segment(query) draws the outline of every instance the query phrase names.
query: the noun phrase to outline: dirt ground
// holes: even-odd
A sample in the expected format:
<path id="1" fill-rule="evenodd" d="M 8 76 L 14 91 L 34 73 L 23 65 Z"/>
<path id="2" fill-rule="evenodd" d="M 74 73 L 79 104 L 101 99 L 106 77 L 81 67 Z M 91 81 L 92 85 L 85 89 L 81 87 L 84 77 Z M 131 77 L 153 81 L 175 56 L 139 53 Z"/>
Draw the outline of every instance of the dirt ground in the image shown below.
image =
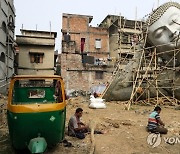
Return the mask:
<path id="1" fill-rule="evenodd" d="M 125 103 L 121 102 L 106 102 L 107 109 L 91 109 L 88 107 L 89 103 L 89 97 L 82 97 L 77 97 L 68 99 L 67 108 L 66 130 L 67 132 L 67 124 L 70 116 L 74 114 L 76 107 L 82 107 L 84 111 L 82 121 L 87 124 L 93 121 L 96 125 L 96 130 L 101 130 L 105 132 L 105 134 L 95 134 L 95 154 L 162 154 L 160 153 L 167 154 L 165 153 L 174 154 L 180 154 L 180 140 L 180 110 L 176 110 L 174 106 L 170 106 L 162 105 L 162 111 L 160 115 L 165 124 L 169 131 L 167 135 L 161 135 L 161 142 L 159 146 L 153 148 L 153 146 L 147 143 L 147 138 L 149 134 L 145 129 L 147 124 L 147 120 L 149 113 L 153 110 L 154 106 L 152 105 L 133 105 L 129 111 L 125 110 Z M 65 138 L 67 141 L 72 143 L 72 147 L 65 147 L 63 143 L 59 143 L 57 146 L 47 150 L 44 154 L 84 154 L 89 153 L 91 144 L 91 137 L 88 133 L 85 139 L 81 140 L 65 135 Z M 12 154 L 15 152 L 11 147 L 9 138 L 7 125 L 3 124 L 4 121 L 6 124 L 5 115 L 1 112 L 0 139 L 0 154 Z M 170 137 L 171 141 L 169 144 L 162 139 Z M 177 139 L 175 143 L 173 143 L 173 137 Z M 1 99 L 0 102 L 6 101 L 6 99 Z"/>

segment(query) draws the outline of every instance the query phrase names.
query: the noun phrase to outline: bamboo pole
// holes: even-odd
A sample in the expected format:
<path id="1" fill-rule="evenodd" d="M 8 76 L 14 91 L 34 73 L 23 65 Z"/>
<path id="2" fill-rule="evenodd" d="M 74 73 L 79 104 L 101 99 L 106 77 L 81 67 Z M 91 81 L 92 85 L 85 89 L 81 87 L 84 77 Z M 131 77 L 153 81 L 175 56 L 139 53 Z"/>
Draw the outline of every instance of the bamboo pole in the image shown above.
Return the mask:
<path id="1" fill-rule="evenodd" d="M 156 79 L 155 78 L 156 90 L 157 103 L 158 105 L 158 89 L 157 76 L 157 70 L 156 72 L 157 68 L 157 51 L 155 47 L 154 51 L 154 55 L 155 67 L 154 65 L 155 71 L 154 70 L 155 75 L 155 77 Z"/>
<path id="2" fill-rule="evenodd" d="M 91 145 L 89 154 L 94 154 L 95 152 L 95 143 L 94 132 L 96 125 L 95 121 L 91 121 L 89 126 L 91 131 L 90 135 L 91 139 Z"/>
<path id="3" fill-rule="evenodd" d="M 121 34 L 122 30 L 121 29 L 121 23 L 122 25 L 121 21 L 122 23 L 121 15 L 120 13 L 119 21 L 120 19 L 119 24 L 119 45 L 120 55 L 119 54 L 120 58 L 119 56 L 120 60 L 121 63 L 121 57 L 122 59 L 121 54 L 121 37 L 122 39 Z"/>
<path id="4" fill-rule="evenodd" d="M 131 105 L 133 103 L 133 97 L 134 97 L 135 93 L 138 88 L 136 88 L 136 84 L 138 79 L 139 73 L 136 73 L 134 76 L 135 76 L 135 80 L 133 80 L 133 88 L 132 91 L 128 105 L 127 105 L 127 109 L 129 110 L 131 106 Z M 142 59 L 144 54 L 144 50 L 143 50 L 140 58 L 140 62 L 138 67 L 138 72 L 139 72 L 141 66 Z M 134 74 L 134 71 L 133 74 Z M 137 51 L 136 51 L 137 52 Z M 136 89 L 135 88 L 136 88 Z"/>
<path id="5" fill-rule="evenodd" d="M 153 56 L 152 56 L 146 71 L 142 79 L 139 83 L 137 88 L 135 89 L 136 84 L 137 80 L 137 74 L 136 76 L 135 83 L 133 85 L 133 90 L 131 94 L 130 101 L 128 104 L 128 109 L 129 111 L 133 98 L 135 95 L 137 91 L 140 87 L 142 83 L 145 78 L 145 76 L 146 76 L 151 64 L 152 60 L 153 60 Z M 138 66 L 142 65 L 141 64 L 141 60 L 143 59 L 140 60 L 140 65 Z M 138 69 L 139 72 L 140 67 Z M 142 56 L 140 57 L 142 58 Z"/>
<path id="6" fill-rule="evenodd" d="M 157 89 L 161 95 L 163 95 L 168 101 L 172 103 L 172 101 L 164 94 L 158 89 Z M 156 106 L 159 104 L 158 100 Z M 153 84 L 152 85 L 155 87 Z M 150 82 L 150 84 L 151 84 L 151 83 Z M 174 98 L 173 99 L 174 101 Z M 174 103 L 173 102 L 173 104 L 174 104 Z"/>
<path id="7" fill-rule="evenodd" d="M 157 81 L 157 78 L 159 74 L 160 76 L 161 72 L 165 69 L 161 69 L 158 75 L 156 76 L 153 81 Z M 130 106 L 132 102 L 131 99 L 133 98 L 131 97 L 129 102 L 128 103 L 128 107 L 127 105 L 129 111 L 130 107 Z M 166 66 L 171 62 L 174 57 L 173 57 L 168 61 L 170 62 L 166 63 L 166 65 L 164 66 Z M 179 50 L 175 53 L 175 57 L 179 52 L 180 50 Z M 141 98 L 139 97 L 143 95 L 142 94 L 145 92 L 143 92 L 138 98 Z M 172 88 L 171 86 L 170 88 Z M 135 95 L 134 93 L 133 95 Z M 176 49 L 175 50 L 176 52 Z M 139 71 L 139 70 L 138 69 L 138 71 Z M 149 86 L 148 87 L 149 89 Z M 161 88 L 162 88 L 162 87 L 161 86 Z M 136 100 L 137 102 L 137 99 Z"/>
<path id="8" fill-rule="evenodd" d="M 154 46 L 146 48 L 143 47 L 142 50 L 138 50 L 144 52 L 145 49 L 150 49 L 155 47 L 155 60 L 154 65 L 155 69 L 153 70 L 155 75 L 154 79 L 151 81 L 155 81 L 156 85 L 156 90 L 157 100 L 158 102 L 158 90 L 159 92 L 158 85 L 158 81 L 160 81 L 156 78 L 163 72 L 163 70 L 167 69 L 171 69 L 175 70 L 175 65 L 174 66 L 173 68 L 169 68 L 167 67 L 166 69 L 166 67 L 172 60 L 171 58 L 168 63 L 164 66 L 164 68 L 160 70 L 159 74 L 157 74 L 157 67 L 158 69 L 157 60 L 157 55 L 160 55 L 166 53 L 172 52 L 174 51 L 174 57 L 173 57 L 175 61 L 175 56 L 179 53 L 179 49 L 175 49 L 162 52 L 158 53 L 157 54 L 156 47 L 157 47 L 165 45 L 165 44 L 162 45 Z M 133 82 L 132 80 L 133 86 L 133 90 L 131 94 L 131 96 L 136 94 L 136 90 L 139 89 L 135 86 L 137 86 L 137 82 L 139 74 L 140 69 L 137 70 L 139 71 L 133 70 Z M 129 105 L 128 109 L 128 111 L 133 100 L 134 95 L 133 97 L 131 97 L 129 102 L 128 105 Z M 174 92 L 174 88 L 175 90 L 174 85 L 174 77 L 173 80 L 173 94 Z M 145 41 L 146 43 L 147 34 L 146 32 Z M 139 86 L 143 81 L 142 79 L 139 83 Z M 146 58 L 149 57 L 151 56 L 145 56 L 145 55 L 146 54 L 141 54 L 144 55 Z M 143 80 L 146 75 L 147 74 L 145 74 L 144 77 L 142 77 Z M 147 88 L 151 87 L 149 86 L 151 85 L 147 85 Z M 134 78 L 134 76 L 136 73 L 136 78 Z M 123 59 L 125 62 L 126 56 L 125 59 Z M 177 52 L 176 54 L 175 52 L 176 50 Z M 130 82 L 132 81 L 128 81 L 126 82 Z M 125 26 L 125 21 L 124 24 Z M 147 79 L 148 81 L 148 76 Z M 148 96 L 149 98 L 149 93 Z M 171 44 L 170 42 L 169 44 Z M 175 62 L 173 63 L 175 64 Z M 168 88 L 167 86 L 166 88 Z"/>
<path id="9" fill-rule="evenodd" d="M 173 102 L 175 99 L 175 87 L 174 89 L 175 83 L 175 59 L 176 61 L 175 54 L 175 50 L 173 56 L 174 56 L 173 65 Z"/>
<path id="10" fill-rule="evenodd" d="M 124 23 L 122 27 L 122 22 L 121 13 L 119 17 L 120 19 L 118 27 L 117 25 L 116 27 L 120 29 L 119 36 L 119 47 L 118 47 L 120 50 L 119 62 L 117 66 L 113 72 L 114 77 L 112 79 L 110 83 L 106 88 L 101 96 L 101 98 L 103 98 L 109 88 L 112 84 L 114 79 L 117 78 L 117 77 L 119 73 L 120 68 L 120 64 L 126 61 L 128 59 L 125 59 L 129 56 L 128 55 L 127 53 L 126 55 L 122 62 L 120 61 L 122 60 L 121 53 L 121 38 L 122 28 L 126 27 L 125 26 L 125 21 L 124 19 Z M 132 48 L 131 46 L 130 51 Z"/>
<path id="11" fill-rule="evenodd" d="M 167 44 L 155 45 L 157 46 L 146 47 L 146 48 L 144 47 L 141 49 L 137 51 L 141 51 L 155 48 L 161 47 L 165 45 L 169 45 L 173 43 L 165 43 Z M 157 55 L 171 52 L 175 51 L 179 51 L 179 49 L 171 49 L 173 50 L 168 50 L 163 52 L 157 53 Z"/>
<path id="12" fill-rule="evenodd" d="M 145 35 L 144 42 L 142 49 L 142 55 L 141 56 L 139 65 L 138 70 L 139 70 L 141 65 L 142 59 L 142 57 L 145 52 L 145 49 L 144 51 L 147 39 L 148 25 L 149 27 L 150 21 L 149 19 L 149 23 L 148 23 Z M 129 110 L 131 106 L 134 95 L 135 86 L 137 81 L 137 77 L 136 77 L 134 85 L 133 83 L 133 88 L 130 99 L 128 103 L 127 108 Z"/>

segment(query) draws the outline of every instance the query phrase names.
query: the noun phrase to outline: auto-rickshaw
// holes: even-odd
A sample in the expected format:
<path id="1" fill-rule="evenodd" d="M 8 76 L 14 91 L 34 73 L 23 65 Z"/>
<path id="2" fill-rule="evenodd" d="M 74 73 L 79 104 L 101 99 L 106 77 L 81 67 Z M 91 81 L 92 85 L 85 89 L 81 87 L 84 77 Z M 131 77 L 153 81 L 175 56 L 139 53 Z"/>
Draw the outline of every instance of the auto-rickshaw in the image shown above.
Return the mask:
<path id="1" fill-rule="evenodd" d="M 12 77 L 10 84 L 8 97 L 7 114 L 8 125 L 10 137 L 12 144 L 15 149 L 20 150 L 28 148 L 31 153 L 43 153 L 46 149 L 48 145 L 51 146 L 56 144 L 64 139 L 65 124 L 66 114 L 66 102 L 64 86 L 63 79 L 59 76 L 54 75 L 50 76 L 44 76 L 23 75 L 17 76 Z"/>

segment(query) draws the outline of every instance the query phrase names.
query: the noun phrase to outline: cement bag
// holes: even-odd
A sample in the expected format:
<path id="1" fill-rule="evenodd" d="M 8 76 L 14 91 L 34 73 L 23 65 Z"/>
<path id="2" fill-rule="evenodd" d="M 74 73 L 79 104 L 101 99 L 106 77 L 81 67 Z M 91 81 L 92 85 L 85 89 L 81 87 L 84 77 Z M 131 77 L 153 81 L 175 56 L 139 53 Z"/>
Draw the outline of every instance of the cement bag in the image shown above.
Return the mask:
<path id="1" fill-rule="evenodd" d="M 102 109 L 106 108 L 106 106 L 104 102 L 104 99 L 100 98 L 97 98 L 91 97 L 90 100 L 89 108 L 98 109 Z"/>

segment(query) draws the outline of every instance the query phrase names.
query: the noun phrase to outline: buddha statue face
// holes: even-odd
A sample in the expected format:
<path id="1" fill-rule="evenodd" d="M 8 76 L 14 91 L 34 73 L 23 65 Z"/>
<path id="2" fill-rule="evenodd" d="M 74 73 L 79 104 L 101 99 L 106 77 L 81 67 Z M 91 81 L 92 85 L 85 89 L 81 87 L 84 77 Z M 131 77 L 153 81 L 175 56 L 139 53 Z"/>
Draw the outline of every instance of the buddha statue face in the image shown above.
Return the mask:
<path id="1" fill-rule="evenodd" d="M 180 48 L 180 4 L 176 3 L 175 4 L 175 5 L 168 5 L 163 9 L 166 9 L 162 12 L 158 14 L 157 12 L 155 16 L 156 17 L 152 17 L 153 19 L 153 20 L 148 28 L 148 40 L 159 49 L 162 51 L 172 50 L 176 48 Z M 164 8 L 162 7 L 160 10 L 160 11 Z M 171 2 L 169 2 L 169 4 L 173 3 Z M 156 18 L 157 16 L 157 19 L 154 19 Z"/>

